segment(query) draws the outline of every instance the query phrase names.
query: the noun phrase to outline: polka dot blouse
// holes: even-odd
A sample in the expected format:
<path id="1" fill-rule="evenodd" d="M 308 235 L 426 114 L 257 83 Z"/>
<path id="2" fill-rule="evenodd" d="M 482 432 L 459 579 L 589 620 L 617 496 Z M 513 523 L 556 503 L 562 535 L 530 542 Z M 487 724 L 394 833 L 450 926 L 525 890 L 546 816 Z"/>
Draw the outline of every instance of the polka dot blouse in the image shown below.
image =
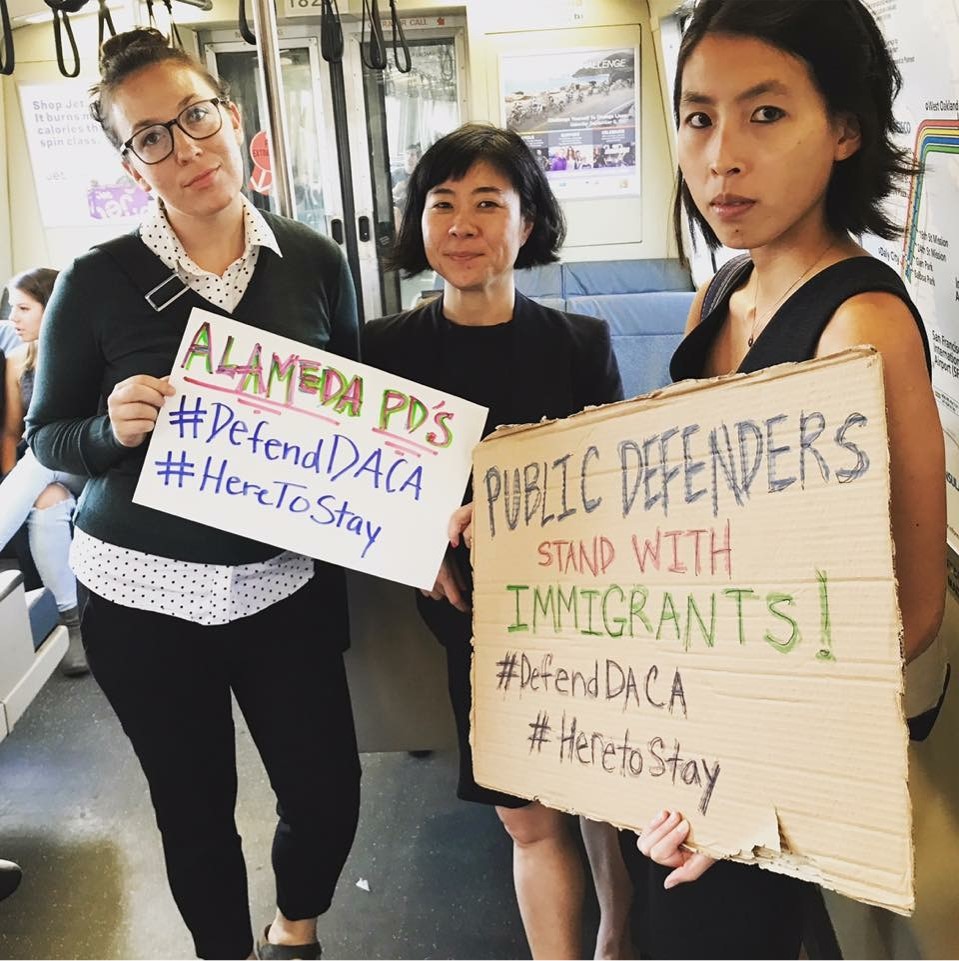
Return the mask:
<path id="1" fill-rule="evenodd" d="M 289 596 L 311 579 L 314 568 L 312 559 L 289 551 L 263 562 L 232 567 L 182 561 L 118 547 L 76 529 L 69 561 L 78 579 L 93 592 L 117 604 L 168 615 L 205 625 L 224 624 L 256 613 Z M 254 271 L 260 246 L 266 246 L 282 256 L 273 231 L 251 203 L 243 196 L 246 244 L 243 255 L 227 268 L 222 277 L 203 270 L 187 255 L 160 207 L 155 204 L 141 225 L 140 234 L 145 244 L 194 291 L 212 303 L 230 312 L 244 295 Z"/>

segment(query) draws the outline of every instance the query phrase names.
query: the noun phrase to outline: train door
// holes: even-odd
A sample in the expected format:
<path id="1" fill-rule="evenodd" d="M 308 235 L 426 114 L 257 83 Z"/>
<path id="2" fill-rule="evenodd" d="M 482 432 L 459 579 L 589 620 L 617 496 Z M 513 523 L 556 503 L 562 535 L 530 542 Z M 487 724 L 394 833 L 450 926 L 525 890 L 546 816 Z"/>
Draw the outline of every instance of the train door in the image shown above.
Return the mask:
<path id="1" fill-rule="evenodd" d="M 288 123 L 287 137 L 292 169 L 295 218 L 339 243 L 344 244 L 343 195 L 338 168 L 330 85 L 324 75 L 329 70 L 319 55 L 318 39 L 307 27 L 281 28 L 279 42 L 286 115 Z M 248 188 L 255 205 L 266 209 L 277 209 L 272 194 L 272 180 L 265 132 L 267 111 L 264 86 L 256 49 L 235 38 L 234 32 L 214 32 L 203 46 L 204 57 L 210 70 L 230 84 L 231 96 L 241 110 L 251 175 Z"/>
<path id="2" fill-rule="evenodd" d="M 440 17 L 405 19 L 411 70 L 400 72 L 391 46 L 387 65 L 382 70 L 370 66 L 369 43 L 358 24 L 344 24 L 346 41 L 341 81 L 319 55 L 318 26 L 306 23 L 278 28 L 288 130 L 287 137 L 293 172 L 295 217 L 342 245 L 353 270 L 362 317 L 369 318 L 410 307 L 433 279 L 423 276 L 405 281 L 383 261 L 393 239 L 405 199 L 405 183 L 414 162 L 431 143 L 460 124 L 465 116 L 465 19 Z M 265 137 L 266 100 L 256 50 L 238 39 L 235 31 L 213 31 L 200 40 L 208 68 L 230 83 L 232 97 L 241 108 L 252 175 L 248 186 L 257 206 L 275 210 Z M 344 164 L 339 152 L 349 143 L 349 162 Z"/>
<path id="3" fill-rule="evenodd" d="M 408 73 L 397 68 L 406 64 L 401 52 L 387 48 L 388 59 L 384 69 L 371 68 L 368 37 L 361 35 L 361 25 L 346 27 L 346 88 L 354 194 L 364 280 L 363 299 L 367 317 L 393 313 L 413 305 L 424 288 L 431 288 L 433 279 L 425 274 L 406 281 L 385 265 L 384 258 L 393 241 L 405 203 L 406 182 L 419 157 L 433 142 L 461 124 L 467 115 L 465 98 L 466 78 L 465 19 L 450 17 L 422 17 L 403 20 L 410 54 Z M 384 33 L 390 37 L 388 26 L 384 25 Z"/>
<path id="4" fill-rule="evenodd" d="M 363 320 L 403 309 L 434 284 L 427 274 L 408 281 L 386 267 L 383 259 L 393 240 L 405 198 L 405 182 L 420 153 L 463 121 L 466 63 L 464 18 L 405 18 L 411 70 L 399 71 L 390 45 L 386 68 L 372 68 L 359 24 L 344 24 L 345 45 L 342 65 L 328 65 L 320 55 L 318 24 L 302 21 L 279 26 L 279 44 L 296 218 L 342 245 L 352 270 Z M 348 574 L 351 646 L 346 662 L 353 698 L 364 707 L 356 716 L 358 742 L 364 751 L 450 747 L 454 742 L 452 719 L 445 694 L 446 678 L 445 656 L 416 615 L 411 589 L 351 570 Z M 235 31 L 213 31 L 199 38 L 208 68 L 231 84 L 231 95 L 241 109 L 251 171 L 250 194 L 261 208 L 274 209 L 265 140 L 266 97 L 256 49 L 241 42 Z"/>

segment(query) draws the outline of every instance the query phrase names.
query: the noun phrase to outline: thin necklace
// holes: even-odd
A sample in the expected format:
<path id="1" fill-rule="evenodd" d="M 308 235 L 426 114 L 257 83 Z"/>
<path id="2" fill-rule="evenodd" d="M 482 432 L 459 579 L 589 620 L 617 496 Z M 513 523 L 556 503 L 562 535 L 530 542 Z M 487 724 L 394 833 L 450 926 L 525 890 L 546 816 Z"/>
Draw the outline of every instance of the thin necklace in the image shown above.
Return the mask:
<path id="1" fill-rule="evenodd" d="M 835 245 L 834 239 L 783 293 L 776 301 L 771 308 L 764 311 L 763 324 L 763 329 L 779 307 L 787 297 L 826 255 Z M 757 314 L 757 308 L 759 289 L 759 278 L 757 273 L 756 282 L 756 288 L 754 293 L 753 314 L 753 322 L 747 342 L 747 346 L 751 348 L 755 341 L 759 324 L 759 318 Z"/>

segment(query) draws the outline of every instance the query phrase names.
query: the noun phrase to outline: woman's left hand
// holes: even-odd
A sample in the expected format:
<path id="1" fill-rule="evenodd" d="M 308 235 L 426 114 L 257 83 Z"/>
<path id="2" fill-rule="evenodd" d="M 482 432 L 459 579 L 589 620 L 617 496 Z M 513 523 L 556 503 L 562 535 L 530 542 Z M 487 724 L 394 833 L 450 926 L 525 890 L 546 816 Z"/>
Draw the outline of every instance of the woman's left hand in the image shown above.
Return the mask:
<path id="1" fill-rule="evenodd" d="M 458 547 L 460 535 L 468 548 L 472 548 L 472 534 L 473 502 L 470 502 L 455 511 L 451 516 L 448 527 L 448 534 L 450 542 L 453 547 Z"/>
<path id="2" fill-rule="evenodd" d="M 658 864 L 675 869 L 664 880 L 664 888 L 669 889 L 679 884 L 696 880 L 716 862 L 714 858 L 682 847 L 689 833 L 689 822 L 678 812 L 662 811 L 647 824 L 637 842 L 640 852 Z"/>
<path id="3" fill-rule="evenodd" d="M 467 588 L 458 570 L 455 561 L 447 555 L 442 563 L 432 590 L 420 589 L 423 596 L 439 601 L 445 599 L 455 608 L 463 613 L 470 613 L 470 606 Z"/>

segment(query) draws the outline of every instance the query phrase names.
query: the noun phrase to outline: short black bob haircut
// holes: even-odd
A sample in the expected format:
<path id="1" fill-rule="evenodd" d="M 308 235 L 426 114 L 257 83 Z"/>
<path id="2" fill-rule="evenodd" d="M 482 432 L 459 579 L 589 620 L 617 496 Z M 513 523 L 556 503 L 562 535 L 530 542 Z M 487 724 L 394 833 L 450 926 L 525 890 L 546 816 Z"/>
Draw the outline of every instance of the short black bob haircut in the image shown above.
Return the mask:
<path id="1" fill-rule="evenodd" d="M 476 162 L 486 162 L 508 179 L 519 194 L 522 215 L 532 226 L 530 236 L 519 251 L 514 267 L 519 268 L 549 264 L 556 261 L 566 233 L 565 219 L 543 171 L 523 139 L 514 132 L 489 125 L 473 123 L 462 126 L 438 140 L 423 154 L 410 177 L 407 190 L 407 202 L 395 243 L 388 261 L 390 268 L 402 270 L 407 278 L 429 269 L 424 248 L 421 221 L 428 192 L 445 181 L 462 179 Z"/>
<path id="2" fill-rule="evenodd" d="M 833 231 L 860 234 L 867 231 L 890 240 L 903 232 L 881 207 L 900 177 L 915 176 L 919 171 L 908 152 L 897 147 L 892 138 L 896 130 L 892 106 L 901 86 L 901 75 L 869 10 L 857 0 L 700 0 L 687 26 L 679 51 L 673 98 L 674 116 L 678 128 L 683 68 L 700 41 L 710 33 L 756 38 L 804 61 L 832 117 L 850 113 L 858 120 L 861 130 L 861 147 L 853 156 L 835 164 L 826 195 L 826 221 Z M 679 170 L 672 222 L 680 252 L 683 248 L 681 230 L 683 209 L 702 231 L 710 250 L 721 246 L 718 238 L 696 207 Z"/>

